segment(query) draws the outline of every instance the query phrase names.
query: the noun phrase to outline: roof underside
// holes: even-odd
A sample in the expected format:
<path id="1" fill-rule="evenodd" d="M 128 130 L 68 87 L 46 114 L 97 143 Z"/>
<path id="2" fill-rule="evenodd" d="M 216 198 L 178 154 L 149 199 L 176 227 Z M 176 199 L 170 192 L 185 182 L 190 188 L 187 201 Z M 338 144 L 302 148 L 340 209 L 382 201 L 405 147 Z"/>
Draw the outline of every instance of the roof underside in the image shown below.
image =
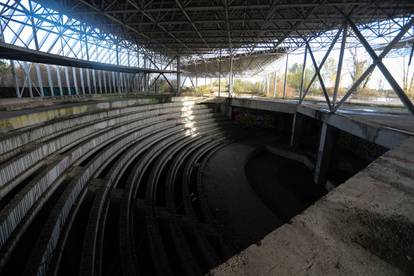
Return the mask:
<path id="1" fill-rule="evenodd" d="M 73 16 L 91 23 L 121 37 L 132 40 L 149 49 L 170 56 L 178 54 L 183 55 L 217 54 L 220 49 L 246 52 L 251 53 L 258 51 L 280 52 L 279 47 L 297 48 L 301 37 L 318 36 L 323 32 L 341 26 L 344 21 L 341 11 L 347 14 L 352 11 L 351 15 L 355 23 L 369 22 L 413 13 L 414 5 L 412 0 L 385 1 L 360 0 L 356 1 L 337 1 L 306 0 L 296 1 L 258 0 L 254 1 L 240 0 L 200 0 L 196 1 L 172 0 L 147 0 L 143 1 L 133 0 L 116 1 L 112 0 L 75 0 L 71 1 L 63 0 L 43 0 L 39 2 L 47 2 L 48 6 L 60 9 Z"/>

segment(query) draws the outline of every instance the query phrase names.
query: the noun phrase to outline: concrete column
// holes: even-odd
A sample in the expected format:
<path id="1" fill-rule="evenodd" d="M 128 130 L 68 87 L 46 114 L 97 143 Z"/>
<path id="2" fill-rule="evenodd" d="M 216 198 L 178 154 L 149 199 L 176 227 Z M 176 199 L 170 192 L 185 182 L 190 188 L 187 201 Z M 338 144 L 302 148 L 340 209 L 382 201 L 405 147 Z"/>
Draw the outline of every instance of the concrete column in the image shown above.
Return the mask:
<path id="1" fill-rule="evenodd" d="M 327 174 L 329 170 L 335 138 L 337 131 L 334 127 L 328 126 L 328 123 L 323 122 L 321 131 L 318 151 L 317 158 L 314 171 L 314 182 L 321 185 L 325 185 L 327 181 Z"/>
<path id="2" fill-rule="evenodd" d="M 292 147 L 297 148 L 299 145 L 299 141 L 301 140 L 303 131 L 303 127 L 304 115 L 300 114 L 296 112 L 294 115 L 292 124 L 291 139 L 290 143 Z"/>

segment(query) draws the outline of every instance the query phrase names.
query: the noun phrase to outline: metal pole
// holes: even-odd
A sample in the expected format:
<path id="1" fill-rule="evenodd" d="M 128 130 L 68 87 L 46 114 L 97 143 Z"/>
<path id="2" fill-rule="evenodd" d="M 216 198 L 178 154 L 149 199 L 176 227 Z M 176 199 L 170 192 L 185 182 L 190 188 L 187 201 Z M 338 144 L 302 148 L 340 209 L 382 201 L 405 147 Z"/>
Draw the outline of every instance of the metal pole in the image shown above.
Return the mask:
<path id="1" fill-rule="evenodd" d="M 95 94 L 97 94 L 97 89 L 96 76 L 95 69 L 92 69 L 92 78 L 94 89 Z"/>
<path id="2" fill-rule="evenodd" d="M 327 104 L 330 111 L 332 111 L 332 107 L 329 96 L 326 89 L 323 79 L 320 72 L 320 69 L 317 64 L 315 58 L 308 42 L 306 42 L 306 44 L 308 48 L 309 54 L 311 59 L 317 75 L 320 83 L 321 87 L 323 93 Z"/>
<path id="3" fill-rule="evenodd" d="M 27 64 L 27 62 L 23 62 L 24 70 L 23 70 L 26 76 L 26 78 L 28 82 L 28 84 L 29 94 L 32 99 L 33 96 L 32 85 L 30 73 L 30 70 Z"/>
<path id="4" fill-rule="evenodd" d="M 79 92 L 77 83 L 76 68 L 74 67 L 72 67 L 72 71 L 74 84 L 75 88 L 76 95 L 79 95 Z"/>
<path id="5" fill-rule="evenodd" d="M 229 97 L 232 97 L 233 93 L 233 55 L 231 52 L 230 57 L 230 63 L 229 80 Z"/>
<path id="6" fill-rule="evenodd" d="M 277 73 L 275 70 L 274 79 L 274 90 L 273 97 L 276 98 L 277 92 Z"/>
<path id="7" fill-rule="evenodd" d="M 270 89 L 270 81 L 268 73 L 266 76 L 266 97 L 269 93 Z"/>
<path id="8" fill-rule="evenodd" d="M 319 65 L 318 69 L 320 71 L 331 52 L 333 48 L 341 33 L 341 30 L 338 30 L 338 31 L 325 54 Z M 312 77 L 307 85 L 307 87 L 302 96 L 302 98 L 305 98 L 312 84 L 317 77 L 317 73 L 314 73 L 313 77 Z M 302 99 L 298 102 L 301 103 L 303 99 Z M 306 43 L 306 40 L 305 41 Z"/>
<path id="9" fill-rule="evenodd" d="M 16 95 L 19 99 L 22 95 L 20 93 L 19 83 L 18 78 L 16 72 L 15 65 L 13 60 L 10 60 L 12 72 L 12 74 L 14 78 L 16 87 L 15 88 L 16 91 Z"/>
<path id="10" fill-rule="evenodd" d="M 197 92 L 198 84 L 198 74 L 197 67 L 197 63 L 196 62 L 194 63 L 196 75 L 195 78 L 195 89 Z"/>
<path id="11" fill-rule="evenodd" d="M 181 56 L 177 55 L 177 87 L 176 96 L 179 96 L 181 93 L 181 70 L 180 57 Z"/>
<path id="12" fill-rule="evenodd" d="M 36 50 L 39 51 L 40 49 L 38 41 L 36 28 L 34 20 L 33 13 L 32 1 L 30 0 L 29 0 L 30 18 L 33 36 L 34 41 Z M 34 64 L 36 72 L 38 85 L 40 89 L 41 98 L 42 97 L 44 97 L 44 94 L 43 83 L 39 66 L 39 64 Z M 29 77 L 30 79 L 30 75 L 29 73 Z"/>
<path id="13" fill-rule="evenodd" d="M 123 77 L 124 85 L 125 93 L 128 93 L 130 91 L 129 88 L 127 80 L 128 75 L 125 73 L 124 72 Z"/>
<path id="14" fill-rule="evenodd" d="M 104 91 L 107 95 L 108 93 L 106 79 L 106 71 L 102 71 L 103 77 L 103 81 Z"/>
<path id="15" fill-rule="evenodd" d="M 284 80 L 283 95 L 283 99 L 285 99 L 286 98 L 286 94 L 287 80 L 288 63 L 288 60 L 289 54 L 286 54 L 286 60 L 285 69 Z"/>
<path id="16" fill-rule="evenodd" d="M 341 44 L 339 59 L 337 69 L 335 84 L 334 91 L 333 95 L 332 106 L 335 107 L 337 96 L 338 91 L 339 89 L 340 81 L 341 77 L 342 67 L 344 56 L 344 52 L 346 44 L 347 32 L 347 24 L 345 24 L 343 28 L 343 34 Z"/>
<path id="17" fill-rule="evenodd" d="M 47 74 L 48 78 L 48 82 L 50 90 L 50 96 L 54 96 L 54 86 L 52 77 L 50 67 L 50 65 L 46 65 Z"/>
<path id="18" fill-rule="evenodd" d="M 67 88 L 68 92 L 68 95 L 71 95 L 71 90 L 69 79 L 68 66 L 67 68 L 65 65 L 64 70 L 66 81 Z"/>
<path id="19" fill-rule="evenodd" d="M 220 98 L 221 86 L 221 59 L 222 51 L 220 48 L 219 63 L 219 71 L 218 86 L 218 95 Z"/>
<path id="20" fill-rule="evenodd" d="M 88 92 L 90 94 L 92 94 L 91 82 L 90 75 L 90 69 L 86 69 L 87 76 Z"/>
<path id="21" fill-rule="evenodd" d="M 102 94 L 103 94 L 102 85 L 102 71 L 98 71 L 97 73 L 99 88 L 99 93 Z"/>
<path id="22" fill-rule="evenodd" d="M 84 77 L 83 72 L 83 68 L 80 68 L 80 77 L 81 81 L 82 93 L 84 95 L 86 94 L 85 91 Z"/>
<path id="23" fill-rule="evenodd" d="M 299 99 L 300 100 L 302 99 L 304 84 L 306 64 L 307 60 L 307 52 L 308 48 L 306 46 L 305 48 L 304 57 L 302 71 L 300 87 L 300 91 L 298 92 L 300 92 Z"/>
<path id="24" fill-rule="evenodd" d="M 60 68 L 59 66 L 56 66 L 56 71 L 57 77 L 59 88 L 60 97 L 61 96 L 63 96 L 63 90 L 61 77 Z"/>

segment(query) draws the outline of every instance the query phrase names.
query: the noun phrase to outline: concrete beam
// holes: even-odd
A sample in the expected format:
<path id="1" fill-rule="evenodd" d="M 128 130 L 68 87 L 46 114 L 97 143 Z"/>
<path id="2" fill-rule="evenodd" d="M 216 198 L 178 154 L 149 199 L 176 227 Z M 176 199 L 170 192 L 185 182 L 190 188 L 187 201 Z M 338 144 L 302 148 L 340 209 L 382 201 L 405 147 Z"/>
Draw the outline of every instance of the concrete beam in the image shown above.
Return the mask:
<path id="1" fill-rule="evenodd" d="M 389 148 L 393 148 L 409 137 L 413 136 L 413 133 L 406 131 L 370 122 L 355 118 L 350 114 L 346 114 L 328 113 L 327 111 L 319 110 L 309 106 L 300 105 L 297 109 L 297 112 L 312 118 L 317 119 L 331 126 L 356 136 L 373 143 Z"/>

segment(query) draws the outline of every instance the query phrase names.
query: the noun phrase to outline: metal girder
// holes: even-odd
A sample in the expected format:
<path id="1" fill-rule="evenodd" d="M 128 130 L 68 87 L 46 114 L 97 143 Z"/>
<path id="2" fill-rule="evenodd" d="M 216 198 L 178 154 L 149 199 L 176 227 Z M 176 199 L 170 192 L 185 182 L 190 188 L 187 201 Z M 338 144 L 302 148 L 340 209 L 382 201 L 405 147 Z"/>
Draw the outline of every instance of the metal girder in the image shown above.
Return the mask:
<path id="1" fill-rule="evenodd" d="M 39 0 L 43 3 L 51 3 L 57 8 L 61 6 L 68 9 L 70 14 L 82 20 L 89 21 L 100 26 L 109 33 L 115 33 L 121 37 L 136 42 L 153 51 L 168 53 L 169 57 L 173 57 L 179 53 L 183 58 L 183 66 L 186 60 L 185 55 L 214 54 L 218 56 L 218 49 L 226 49 L 229 53 L 240 49 L 253 51 L 263 49 L 271 50 L 278 47 L 287 47 L 291 50 L 296 49 L 304 44 L 291 42 L 292 38 L 306 37 L 308 39 L 317 35 L 321 35 L 326 31 L 339 28 L 343 22 L 343 16 L 335 7 L 340 7 L 346 10 L 355 8 L 358 12 L 353 15 L 355 23 L 362 24 L 400 16 L 407 16 L 414 11 L 414 6 L 411 0 L 392 1 L 388 0 L 378 2 L 370 0 L 352 1 L 321 1 L 305 0 L 298 2 L 283 0 L 277 1 L 259 0 L 255 2 L 240 0 L 224 0 L 213 2 L 206 0 L 184 2 L 179 0 L 148 1 L 144 2 L 135 0 L 117 1 L 109 1 L 77 0 L 73 1 L 59 0 Z M 330 39 L 319 41 L 322 47 L 330 44 Z M 252 39 L 245 39 L 244 34 Z M 295 32 L 301 32 L 298 37 Z M 212 38 L 207 34 L 213 34 Z"/>
<path id="2" fill-rule="evenodd" d="M 329 110 L 332 110 L 332 106 L 325 86 L 324 83 L 323 79 L 320 73 L 320 67 L 318 67 L 318 66 L 312 51 L 308 43 L 306 41 L 306 45 L 308 49 L 308 51 L 310 56 L 315 70 L 321 86 L 326 102 L 329 108 Z"/>
<path id="3" fill-rule="evenodd" d="M 318 70 L 316 71 L 319 72 L 322 68 L 324 64 L 332 50 L 339 37 L 341 33 L 341 28 L 336 34 L 334 38 L 326 52 L 322 60 L 318 66 L 314 68 Z M 302 96 L 302 97 L 299 101 L 299 103 L 302 103 L 306 96 L 313 82 L 318 76 L 318 75 L 316 72 L 311 79 L 305 91 Z M 310 48 L 309 43 L 307 40 L 306 44 L 309 52 Z"/>
<path id="4" fill-rule="evenodd" d="M 348 28 L 347 24 L 345 22 L 342 33 L 342 38 L 340 51 L 337 69 L 335 83 L 333 95 L 332 105 L 335 106 L 341 77 L 342 70 L 342 66 L 344 57 L 346 43 Z"/>
<path id="5" fill-rule="evenodd" d="M 0 58 L 33 62 L 39 63 L 59 65 L 83 68 L 88 68 L 100 70 L 111 71 L 116 71 L 130 73 L 176 73 L 176 70 L 164 70 L 144 68 L 108 64 L 84 60 L 46 53 L 9 44 L 0 42 Z"/>
<path id="6" fill-rule="evenodd" d="M 379 58 L 378 56 L 358 29 L 351 19 L 347 16 L 347 21 L 357 37 L 368 53 L 374 61 L 376 65 L 380 70 L 391 86 L 397 95 L 410 112 L 410 113 L 414 115 L 414 105 L 394 78 L 387 68 L 382 62 L 382 58 Z M 408 28 L 412 26 L 414 21 L 413 17 L 408 24 Z"/>
<path id="7" fill-rule="evenodd" d="M 400 31 L 394 38 L 383 50 L 380 55 L 377 55 L 358 29 L 354 23 L 350 18 L 346 16 L 346 20 L 366 50 L 373 60 L 373 62 L 365 71 L 355 82 L 343 97 L 334 108 L 332 111 L 334 112 L 342 106 L 343 104 L 359 86 L 362 82 L 368 75 L 372 73 L 377 65 L 397 95 L 410 112 L 414 115 L 414 107 L 412 103 L 398 84 L 393 77 L 386 67 L 382 62 L 382 60 L 389 52 L 393 47 L 407 32 L 414 24 L 414 17 L 407 23 L 403 26 Z"/>

